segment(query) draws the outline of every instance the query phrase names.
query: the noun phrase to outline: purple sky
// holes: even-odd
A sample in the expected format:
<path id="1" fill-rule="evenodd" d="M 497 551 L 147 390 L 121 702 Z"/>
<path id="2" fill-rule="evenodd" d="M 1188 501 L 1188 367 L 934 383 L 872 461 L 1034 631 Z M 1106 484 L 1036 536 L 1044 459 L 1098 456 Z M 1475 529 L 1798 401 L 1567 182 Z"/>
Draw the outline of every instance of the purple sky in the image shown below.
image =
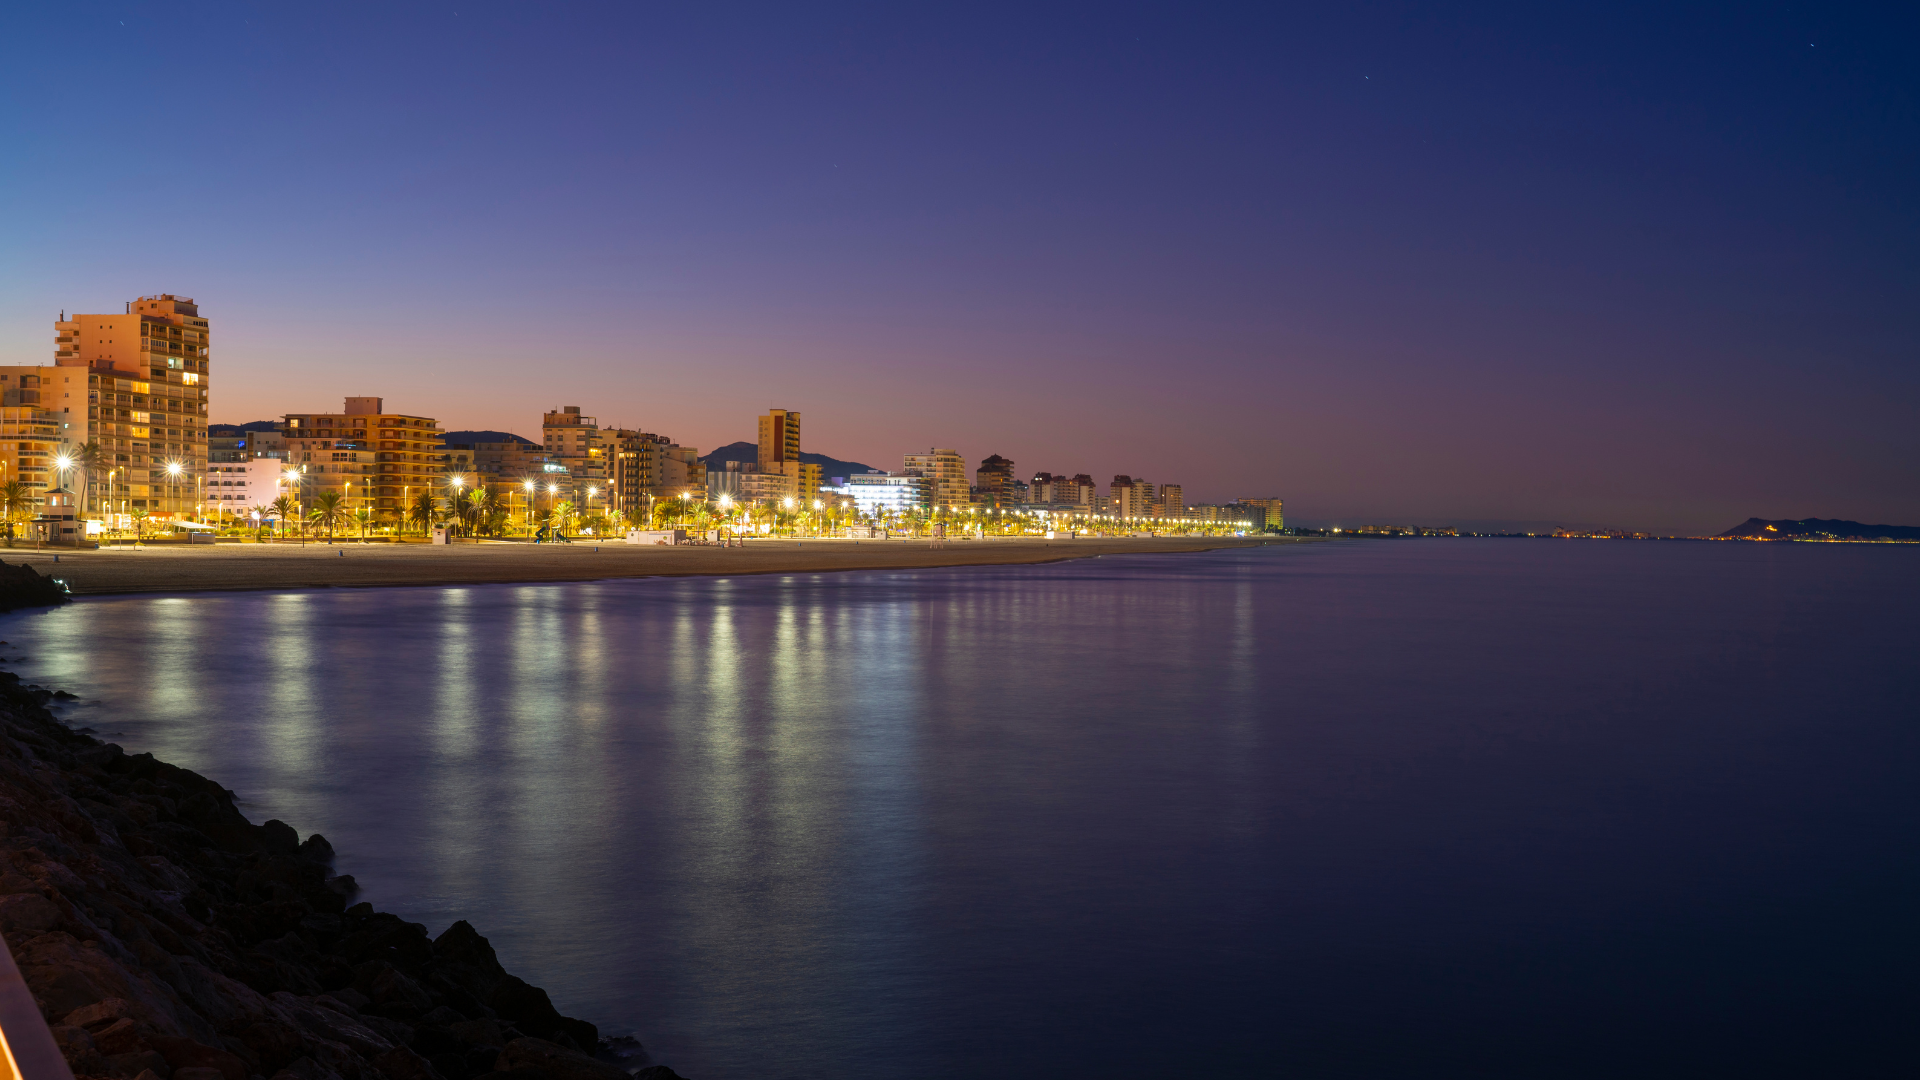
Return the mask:
<path id="1" fill-rule="evenodd" d="M 1920 524 L 1919 72 L 1912 15 L 1850 16 L 1831 5 L 1605 8 L 1301 5 L 1206 13 L 1203 6 L 783 5 L 168 5 L 32 5 L 12 13 L 1 51 L 0 360 L 44 361 L 58 311 L 114 311 L 134 295 L 171 290 L 198 297 L 215 327 L 214 420 L 237 423 L 379 393 L 395 409 L 536 436 L 540 411 L 564 404 L 706 447 L 754 436 L 754 414 L 772 405 L 804 411 L 806 448 L 891 468 L 928 445 L 1013 457 L 1022 476 L 1041 469 L 1184 483 L 1189 501 L 1279 494 L 1296 522 L 1552 521 L 1714 532 L 1754 515 Z"/>

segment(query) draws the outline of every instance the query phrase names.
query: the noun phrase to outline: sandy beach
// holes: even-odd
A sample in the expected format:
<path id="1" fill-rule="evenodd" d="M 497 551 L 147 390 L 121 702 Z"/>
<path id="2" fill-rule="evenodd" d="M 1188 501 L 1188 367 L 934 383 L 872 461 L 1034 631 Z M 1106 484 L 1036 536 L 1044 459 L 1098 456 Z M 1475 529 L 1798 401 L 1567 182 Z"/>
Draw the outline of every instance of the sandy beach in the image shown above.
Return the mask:
<path id="1" fill-rule="evenodd" d="M 1061 540 L 1025 539 L 955 540 L 935 549 L 928 540 L 755 540 L 742 547 L 639 547 L 620 542 L 555 544 L 464 542 L 448 545 L 335 542 L 187 545 L 37 551 L 24 546 L 0 550 L 0 561 L 27 565 L 67 581 L 75 595 L 324 587 L 355 587 L 567 581 L 663 576 L 840 572 L 844 571 L 1038 563 L 1113 554 L 1170 553 L 1301 542 L 1291 538 L 1188 537 Z"/>

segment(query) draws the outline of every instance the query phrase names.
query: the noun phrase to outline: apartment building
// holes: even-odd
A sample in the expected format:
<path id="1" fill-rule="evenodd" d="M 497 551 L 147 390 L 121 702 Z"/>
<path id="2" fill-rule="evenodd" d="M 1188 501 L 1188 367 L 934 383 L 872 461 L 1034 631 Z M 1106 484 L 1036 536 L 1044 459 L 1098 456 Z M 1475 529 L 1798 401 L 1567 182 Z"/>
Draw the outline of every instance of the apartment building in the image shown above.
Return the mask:
<path id="1" fill-rule="evenodd" d="M 195 514 L 207 457 L 206 426 L 210 370 L 210 325 L 191 297 L 159 293 L 129 302 L 122 314 L 65 314 L 55 324 L 54 367 L 0 367 L 9 397 L 65 413 L 62 441 L 69 452 L 86 442 L 98 444 L 107 471 L 74 483 L 88 486 L 79 499 L 82 516 L 96 514 L 109 500 L 164 520 Z M 111 473 L 115 491 L 107 492 L 107 475 Z"/>
<path id="2" fill-rule="evenodd" d="M 1156 516 L 1178 518 L 1184 515 L 1185 508 L 1182 484 L 1162 484 L 1154 503 Z"/>
<path id="3" fill-rule="evenodd" d="M 1111 513 L 1122 518 L 1143 518 L 1151 516 L 1154 493 L 1153 485 L 1143 480 L 1136 480 L 1124 474 L 1115 475 L 1110 485 L 1108 496 Z"/>
<path id="4" fill-rule="evenodd" d="M 817 467 L 810 467 L 801 462 L 801 413 L 789 410 L 772 408 L 758 418 L 758 451 L 755 471 L 763 475 L 780 479 L 754 482 L 760 489 L 771 492 L 769 498 L 793 497 L 818 488 L 819 474 Z"/>
<path id="5" fill-rule="evenodd" d="M 1041 472 L 1035 474 L 1028 486 L 1028 502 L 1033 505 L 1078 507 L 1084 512 L 1092 512 L 1103 499 L 1098 494 L 1093 480 L 1089 474 L 1077 474 L 1071 477 L 1060 474 Z"/>
<path id="6" fill-rule="evenodd" d="M 1248 514 L 1248 518 L 1258 527 L 1285 529 L 1283 500 L 1279 498 L 1243 498 L 1235 501 L 1238 505 L 1249 508 L 1254 512 Z"/>
<path id="7" fill-rule="evenodd" d="M 408 503 L 424 490 L 444 499 L 448 493 L 442 432 L 435 418 L 386 412 L 381 397 L 348 397 L 341 413 L 285 414 L 280 433 L 284 437 L 287 469 L 300 477 L 298 496 L 306 504 L 320 491 L 334 490 L 346 497 L 349 511 L 365 507 L 383 514 L 404 515 Z"/>
<path id="8" fill-rule="evenodd" d="M 609 487 L 608 510 L 615 515 L 650 516 L 655 505 L 665 499 L 706 498 L 706 466 L 699 461 L 697 448 L 677 445 L 667 436 L 622 429 L 608 433 L 605 443 Z"/>
<path id="9" fill-rule="evenodd" d="M 1013 461 L 996 454 L 984 459 L 976 470 L 974 487 L 977 500 L 985 505 L 996 508 L 1016 505 L 1021 500 L 1013 498 L 1017 482 L 1015 478 Z"/>
<path id="10" fill-rule="evenodd" d="M 893 474 L 870 472 L 847 477 L 845 485 L 833 490 L 836 494 L 853 499 L 859 513 L 870 515 L 880 512 L 900 513 L 925 509 L 931 505 L 934 481 L 929 477 L 917 474 Z"/>
<path id="11" fill-rule="evenodd" d="M 60 451 L 61 422 L 56 414 L 32 405 L 0 405 L 0 484 L 17 480 L 35 497 L 62 484 L 56 465 Z"/>
<path id="12" fill-rule="evenodd" d="M 560 482 L 576 505 L 585 506 L 590 488 L 603 493 L 608 485 L 607 453 L 596 417 L 582 415 L 578 406 L 565 406 L 560 409 L 547 412 L 543 418 L 543 447 L 551 464 L 562 466 L 567 479 Z"/>
<path id="13" fill-rule="evenodd" d="M 932 505 L 938 507 L 964 507 L 972 503 L 964 457 L 950 449 L 932 448 L 924 454 L 905 455 L 903 473 L 925 477 L 930 481 L 928 493 Z"/>
<path id="14" fill-rule="evenodd" d="M 215 460 L 209 462 L 204 480 L 204 513 L 208 518 L 217 520 L 246 517 L 252 511 L 265 509 L 285 490 L 282 486 L 284 465 L 275 458 L 250 458 L 239 462 Z"/>

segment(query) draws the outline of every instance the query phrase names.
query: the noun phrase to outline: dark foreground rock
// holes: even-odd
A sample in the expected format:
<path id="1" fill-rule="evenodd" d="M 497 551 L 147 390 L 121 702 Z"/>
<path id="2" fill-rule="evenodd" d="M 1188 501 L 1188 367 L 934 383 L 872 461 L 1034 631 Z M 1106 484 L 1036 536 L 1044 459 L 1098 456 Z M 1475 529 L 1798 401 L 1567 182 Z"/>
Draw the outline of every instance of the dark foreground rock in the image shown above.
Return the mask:
<path id="1" fill-rule="evenodd" d="M 69 601 L 66 591 L 51 577 L 44 576 L 28 565 L 9 565 L 0 560 L 0 612 L 29 607 L 58 605 Z"/>
<path id="2" fill-rule="evenodd" d="M 353 881 L 331 874 L 328 842 L 275 820 L 254 826 L 234 806 L 233 793 L 190 771 L 71 732 L 41 707 L 49 694 L 0 671 L 0 928 L 76 1076 L 163 1080 L 461 1080 L 498 1073 L 520 1080 L 627 1080 L 629 1068 L 609 1062 L 594 1025 L 559 1014 L 545 992 L 504 971 L 486 939 L 463 920 L 432 940 L 422 926 L 350 901 Z M 672 1070 L 656 1065 L 639 1071 L 644 1080 L 672 1080 Z"/>

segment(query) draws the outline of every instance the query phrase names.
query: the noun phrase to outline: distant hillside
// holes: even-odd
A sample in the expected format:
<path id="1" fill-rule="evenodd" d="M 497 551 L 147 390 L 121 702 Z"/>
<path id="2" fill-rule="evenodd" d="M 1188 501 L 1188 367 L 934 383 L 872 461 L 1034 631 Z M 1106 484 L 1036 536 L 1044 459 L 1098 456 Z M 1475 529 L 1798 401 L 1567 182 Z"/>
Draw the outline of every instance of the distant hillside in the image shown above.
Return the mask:
<path id="1" fill-rule="evenodd" d="M 842 477 L 863 474 L 874 468 L 864 464 L 833 458 L 825 455 L 803 451 L 799 457 L 804 464 L 816 464 L 821 466 L 823 481 L 835 476 Z M 758 460 L 758 448 L 756 443 L 741 441 L 717 448 L 699 459 L 711 468 L 717 467 L 724 469 L 724 463 L 729 461 L 754 462 Z"/>
<path id="2" fill-rule="evenodd" d="M 261 420 L 236 425 L 232 424 L 212 424 L 208 426 L 209 435 L 213 437 L 237 437 L 241 432 L 264 431 L 274 431 L 278 426 L 280 422 L 271 420 Z"/>
<path id="3" fill-rule="evenodd" d="M 1744 523 L 1719 535 L 1724 538 L 1808 540 L 1861 540 L 1920 541 L 1920 527 L 1863 524 L 1855 521 L 1830 519 L 1770 520 L 1751 518 Z"/>
<path id="4" fill-rule="evenodd" d="M 535 445 L 532 441 L 512 433 L 490 430 L 464 430 L 444 432 L 444 442 L 449 445 L 457 444 L 516 442 L 528 445 Z"/>

